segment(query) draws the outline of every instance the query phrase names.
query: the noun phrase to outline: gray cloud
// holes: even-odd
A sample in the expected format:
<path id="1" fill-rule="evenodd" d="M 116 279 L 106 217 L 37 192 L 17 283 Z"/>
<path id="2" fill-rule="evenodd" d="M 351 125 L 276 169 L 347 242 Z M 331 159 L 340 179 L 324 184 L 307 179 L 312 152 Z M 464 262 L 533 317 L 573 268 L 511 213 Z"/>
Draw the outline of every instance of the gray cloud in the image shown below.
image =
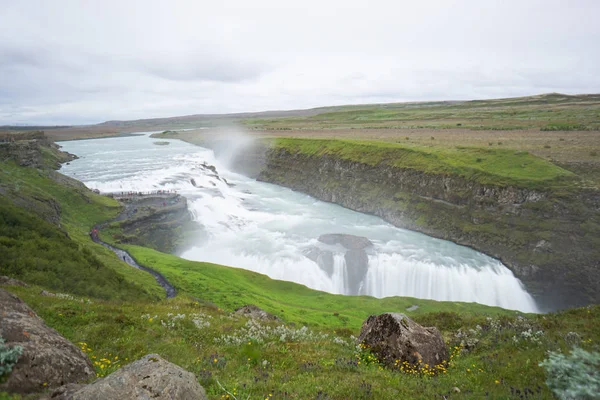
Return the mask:
<path id="1" fill-rule="evenodd" d="M 226 56 L 213 51 L 205 51 L 201 53 L 174 56 L 168 54 L 163 58 L 156 60 L 149 60 L 141 64 L 141 69 L 160 78 L 177 81 L 205 81 L 230 82 L 240 82 L 259 78 L 266 70 L 266 66 L 249 60 L 242 60 Z"/>
<path id="2" fill-rule="evenodd" d="M 190 114 L 287 109 L 353 103 L 506 97 L 556 91 L 569 93 L 600 92 L 600 31 L 596 19 L 600 12 L 600 2 L 593 0 L 553 0 L 427 1 L 413 2 L 374 0 L 369 2 L 347 0 L 287 2 L 268 0 L 215 2 L 179 1 L 123 1 L 81 2 L 76 0 L 36 1 L 0 3 L 0 123 L 92 123 L 112 119 L 131 119 Z"/>

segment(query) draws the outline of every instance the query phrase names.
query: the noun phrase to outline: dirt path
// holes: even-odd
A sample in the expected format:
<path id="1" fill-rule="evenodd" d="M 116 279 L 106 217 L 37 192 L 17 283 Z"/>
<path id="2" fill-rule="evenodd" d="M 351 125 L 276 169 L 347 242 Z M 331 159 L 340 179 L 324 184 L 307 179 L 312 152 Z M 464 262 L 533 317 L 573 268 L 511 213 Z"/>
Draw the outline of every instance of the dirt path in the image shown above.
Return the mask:
<path id="1" fill-rule="evenodd" d="M 147 272 L 153 276 L 161 287 L 165 288 L 166 294 L 166 298 L 173 298 L 176 294 L 176 290 L 174 286 L 168 282 L 168 281 L 163 275 L 149 267 L 138 264 L 132 256 L 126 251 L 113 246 L 100 240 L 98 235 L 98 231 L 112 221 L 94 226 L 90 233 L 90 236 L 93 241 L 100 244 L 114 252 L 119 258 L 121 260 L 133 267 Z"/>

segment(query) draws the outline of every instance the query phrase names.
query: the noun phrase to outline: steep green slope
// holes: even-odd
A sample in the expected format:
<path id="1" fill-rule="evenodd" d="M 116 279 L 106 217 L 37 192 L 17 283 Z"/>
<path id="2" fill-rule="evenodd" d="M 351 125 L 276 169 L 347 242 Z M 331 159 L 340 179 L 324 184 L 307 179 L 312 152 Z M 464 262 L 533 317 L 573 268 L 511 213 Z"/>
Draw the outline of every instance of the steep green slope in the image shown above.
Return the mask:
<path id="1" fill-rule="evenodd" d="M 118 202 L 95 194 L 80 183 L 49 169 L 17 166 L 14 161 L 5 161 L 0 164 L 0 259 L 0 274 L 10 276 L 43 286 L 50 290 L 108 299 L 157 299 L 163 296 L 163 292 L 152 277 L 119 261 L 113 253 L 89 240 L 88 232 L 93 225 L 116 215 L 119 209 Z"/>
<path id="2" fill-rule="evenodd" d="M 2 202 L 0 206 L 0 253 L 3 257 L 0 261 L 0 274 L 10 276 L 31 283 L 42 285 L 54 291 L 65 292 L 100 298 L 129 298 L 144 297 L 148 295 L 138 286 L 125 281 L 125 277 L 103 263 L 100 258 L 91 251 L 89 246 L 79 245 L 74 241 L 69 239 L 66 234 L 51 224 L 26 211 Z"/>

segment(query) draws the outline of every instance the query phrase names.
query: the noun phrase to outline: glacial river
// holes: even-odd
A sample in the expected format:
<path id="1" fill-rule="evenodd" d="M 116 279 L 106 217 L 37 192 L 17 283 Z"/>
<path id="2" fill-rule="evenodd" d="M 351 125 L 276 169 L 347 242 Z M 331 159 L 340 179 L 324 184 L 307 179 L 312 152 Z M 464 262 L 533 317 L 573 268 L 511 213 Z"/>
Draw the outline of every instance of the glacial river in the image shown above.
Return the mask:
<path id="1" fill-rule="evenodd" d="M 365 278 L 360 284 L 360 293 L 377 297 L 402 296 L 440 300 L 473 302 L 529 312 L 537 312 L 535 302 L 512 272 L 499 261 L 466 247 L 393 226 L 377 217 L 355 212 L 276 185 L 259 182 L 228 170 L 226 164 L 215 158 L 214 151 L 176 140 L 166 140 L 170 145 L 158 145 L 146 134 L 136 136 L 61 142 L 63 149 L 81 157 L 62 167 L 61 172 L 81 181 L 91 188 L 105 192 L 173 190 L 186 197 L 192 218 L 199 226 L 194 245 L 182 251 L 179 256 L 191 260 L 211 262 L 256 271 L 277 279 L 296 282 L 318 290 L 341 294 L 349 294 L 348 275 L 344 255 L 345 249 L 340 245 L 326 245 L 316 240 L 320 235 L 328 233 L 352 234 L 369 238 L 375 244 L 367 249 L 368 269 Z M 333 273 L 328 273 L 305 255 L 313 248 L 333 252 Z M 216 167 L 218 175 L 203 167 L 203 163 Z"/>

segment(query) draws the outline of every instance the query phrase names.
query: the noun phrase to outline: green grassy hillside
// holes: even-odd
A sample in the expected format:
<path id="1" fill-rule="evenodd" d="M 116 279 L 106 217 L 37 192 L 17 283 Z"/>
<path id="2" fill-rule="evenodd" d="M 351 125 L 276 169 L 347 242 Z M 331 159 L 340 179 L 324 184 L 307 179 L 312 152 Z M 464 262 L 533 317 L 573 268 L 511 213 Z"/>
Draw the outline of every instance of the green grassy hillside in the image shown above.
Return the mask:
<path id="1" fill-rule="evenodd" d="M 51 170 L 21 167 L 11 161 L 0 163 L 0 248 L 0 274 L 7 275 L 32 283 L 39 284 L 50 290 L 108 299 L 133 299 L 137 298 L 156 299 L 162 297 L 162 290 L 151 277 L 120 262 L 111 252 L 89 240 L 88 232 L 94 224 L 115 216 L 120 208 L 115 201 L 95 194 L 80 184 Z"/>

